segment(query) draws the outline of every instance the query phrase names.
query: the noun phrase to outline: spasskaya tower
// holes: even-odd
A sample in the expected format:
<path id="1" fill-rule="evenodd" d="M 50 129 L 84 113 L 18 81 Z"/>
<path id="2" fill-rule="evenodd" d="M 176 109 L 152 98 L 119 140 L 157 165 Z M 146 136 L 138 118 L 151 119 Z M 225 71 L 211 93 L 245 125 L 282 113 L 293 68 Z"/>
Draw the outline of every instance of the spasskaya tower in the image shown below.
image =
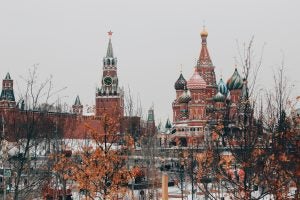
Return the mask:
<path id="1" fill-rule="evenodd" d="M 96 117 L 101 117 L 101 115 L 105 113 L 111 115 L 116 119 L 124 116 L 124 103 L 123 92 L 120 88 L 118 84 L 117 67 L 117 59 L 118 58 L 114 57 L 111 39 L 113 32 L 109 31 L 108 33 L 109 39 L 107 51 L 106 55 L 103 59 L 103 73 L 101 83 L 99 87 L 96 92 L 96 114 L 95 112 Z"/>

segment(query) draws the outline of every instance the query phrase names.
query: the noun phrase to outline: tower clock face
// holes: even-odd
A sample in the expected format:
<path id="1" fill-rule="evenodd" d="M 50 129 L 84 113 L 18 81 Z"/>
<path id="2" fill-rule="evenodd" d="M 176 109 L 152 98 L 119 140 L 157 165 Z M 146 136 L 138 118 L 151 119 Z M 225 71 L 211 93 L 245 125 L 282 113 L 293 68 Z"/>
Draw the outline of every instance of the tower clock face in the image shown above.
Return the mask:
<path id="1" fill-rule="evenodd" d="M 112 83 L 112 78 L 108 76 L 107 75 L 104 79 L 104 83 L 106 86 L 110 86 Z"/>

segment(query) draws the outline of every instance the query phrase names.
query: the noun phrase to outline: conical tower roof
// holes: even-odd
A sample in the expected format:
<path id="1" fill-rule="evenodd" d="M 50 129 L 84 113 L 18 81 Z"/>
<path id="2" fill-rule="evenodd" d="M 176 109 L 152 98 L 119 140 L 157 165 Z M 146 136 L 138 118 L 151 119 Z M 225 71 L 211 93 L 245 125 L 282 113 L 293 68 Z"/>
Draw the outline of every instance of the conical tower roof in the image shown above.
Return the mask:
<path id="1" fill-rule="evenodd" d="M 11 80 L 11 77 L 9 73 L 7 73 L 5 77 L 5 80 Z"/>
<path id="2" fill-rule="evenodd" d="M 113 51 L 111 39 L 112 35 L 113 32 L 109 31 L 108 33 L 109 37 L 109 41 L 107 51 L 106 57 L 114 58 L 113 57 Z"/>
<path id="3" fill-rule="evenodd" d="M 187 81 L 187 88 L 190 89 L 202 89 L 206 88 L 206 83 L 205 81 L 200 75 L 196 68 L 195 67 L 194 73 L 191 78 Z"/>
<path id="4" fill-rule="evenodd" d="M 168 129 L 172 128 L 171 122 L 170 122 L 169 118 L 168 118 L 165 125 L 165 128 Z"/>
<path id="5" fill-rule="evenodd" d="M 77 97 L 76 97 L 74 105 L 77 106 L 81 106 L 82 105 L 78 94 Z"/>
<path id="6" fill-rule="evenodd" d="M 206 67 L 213 66 L 209 53 L 207 46 L 207 39 L 208 33 L 205 27 L 203 27 L 203 29 L 200 35 L 201 35 L 202 43 L 202 45 L 199 58 L 198 61 L 198 66 L 201 67 Z"/>

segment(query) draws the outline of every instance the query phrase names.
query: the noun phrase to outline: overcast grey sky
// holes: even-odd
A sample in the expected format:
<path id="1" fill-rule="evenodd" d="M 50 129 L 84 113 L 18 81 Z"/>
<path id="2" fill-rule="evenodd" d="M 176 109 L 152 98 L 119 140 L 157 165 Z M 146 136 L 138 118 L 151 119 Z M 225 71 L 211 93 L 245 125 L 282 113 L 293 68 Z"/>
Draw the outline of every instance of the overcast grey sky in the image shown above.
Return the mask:
<path id="1" fill-rule="evenodd" d="M 60 96 L 66 95 L 65 101 L 72 104 L 78 93 L 83 104 L 94 104 L 95 88 L 99 86 L 102 73 L 102 59 L 106 52 L 108 40 L 107 33 L 110 29 L 114 32 L 112 40 L 115 54 L 118 58 L 118 71 L 120 85 L 125 87 L 129 85 L 134 94 L 139 94 L 145 111 L 154 103 L 157 119 L 165 120 L 168 116 L 172 118 L 171 103 L 175 96 L 174 83 L 179 75 L 180 67 L 182 63 L 184 76 L 187 80 L 192 74 L 195 60 L 199 56 L 201 40 L 199 34 L 202 28 L 204 19 L 208 32 L 208 48 L 213 61 L 218 79 L 221 73 L 226 81 L 234 70 L 234 56 L 237 56 L 236 40 L 248 42 L 253 34 L 255 38 L 255 51 L 258 55 L 264 43 L 266 43 L 259 82 L 261 86 L 269 87 L 272 79 L 272 69 L 276 69 L 281 64 L 283 50 L 285 57 L 286 68 L 289 79 L 295 84 L 293 95 L 300 95 L 299 79 L 300 69 L 300 58 L 299 54 L 300 42 L 300 0 L 294 0 L 225 0 L 195 0 L 191 1 L 175 0 L 153 0 L 149 1 L 135 0 L 55 0 L 43 1 L 39 0 L 13 1 L 0 0 L 0 77 L 4 77 L 8 70 L 13 78 L 22 87 L 19 75 L 24 75 L 30 66 L 39 62 L 40 78 L 52 74 L 57 88 L 65 86 L 69 87 Z"/>

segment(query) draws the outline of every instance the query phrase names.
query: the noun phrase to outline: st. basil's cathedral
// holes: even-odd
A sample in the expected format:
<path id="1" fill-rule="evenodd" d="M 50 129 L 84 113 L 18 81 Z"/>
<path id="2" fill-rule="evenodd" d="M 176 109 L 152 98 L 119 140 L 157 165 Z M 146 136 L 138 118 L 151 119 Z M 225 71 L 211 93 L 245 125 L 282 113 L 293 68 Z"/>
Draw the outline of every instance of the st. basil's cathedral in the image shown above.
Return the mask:
<path id="1" fill-rule="evenodd" d="M 176 97 L 172 104 L 173 114 L 173 127 L 171 124 L 169 120 L 168 120 L 162 133 L 160 136 L 160 144 L 165 145 L 172 143 L 174 145 L 187 146 L 195 143 L 202 144 L 210 138 L 212 133 L 211 128 L 212 126 L 224 121 L 225 117 L 227 117 L 228 122 L 235 122 L 238 120 L 237 111 L 245 103 L 240 101 L 248 95 L 247 81 L 243 80 L 236 67 L 232 75 L 228 80 L 226 84 L 221 77 L 217 84 L 215 73 L 215 68 L 209 54 L 207 42 L 208 33 L 204 27 L 200 35 L 201 35 L 202 42 L 200 54 L 192 76 L 186 80 L 181 72 L 174 85 L 176 92 Z M 174 133 L 172 134 L 165 134 L 167 133 Z"/>

